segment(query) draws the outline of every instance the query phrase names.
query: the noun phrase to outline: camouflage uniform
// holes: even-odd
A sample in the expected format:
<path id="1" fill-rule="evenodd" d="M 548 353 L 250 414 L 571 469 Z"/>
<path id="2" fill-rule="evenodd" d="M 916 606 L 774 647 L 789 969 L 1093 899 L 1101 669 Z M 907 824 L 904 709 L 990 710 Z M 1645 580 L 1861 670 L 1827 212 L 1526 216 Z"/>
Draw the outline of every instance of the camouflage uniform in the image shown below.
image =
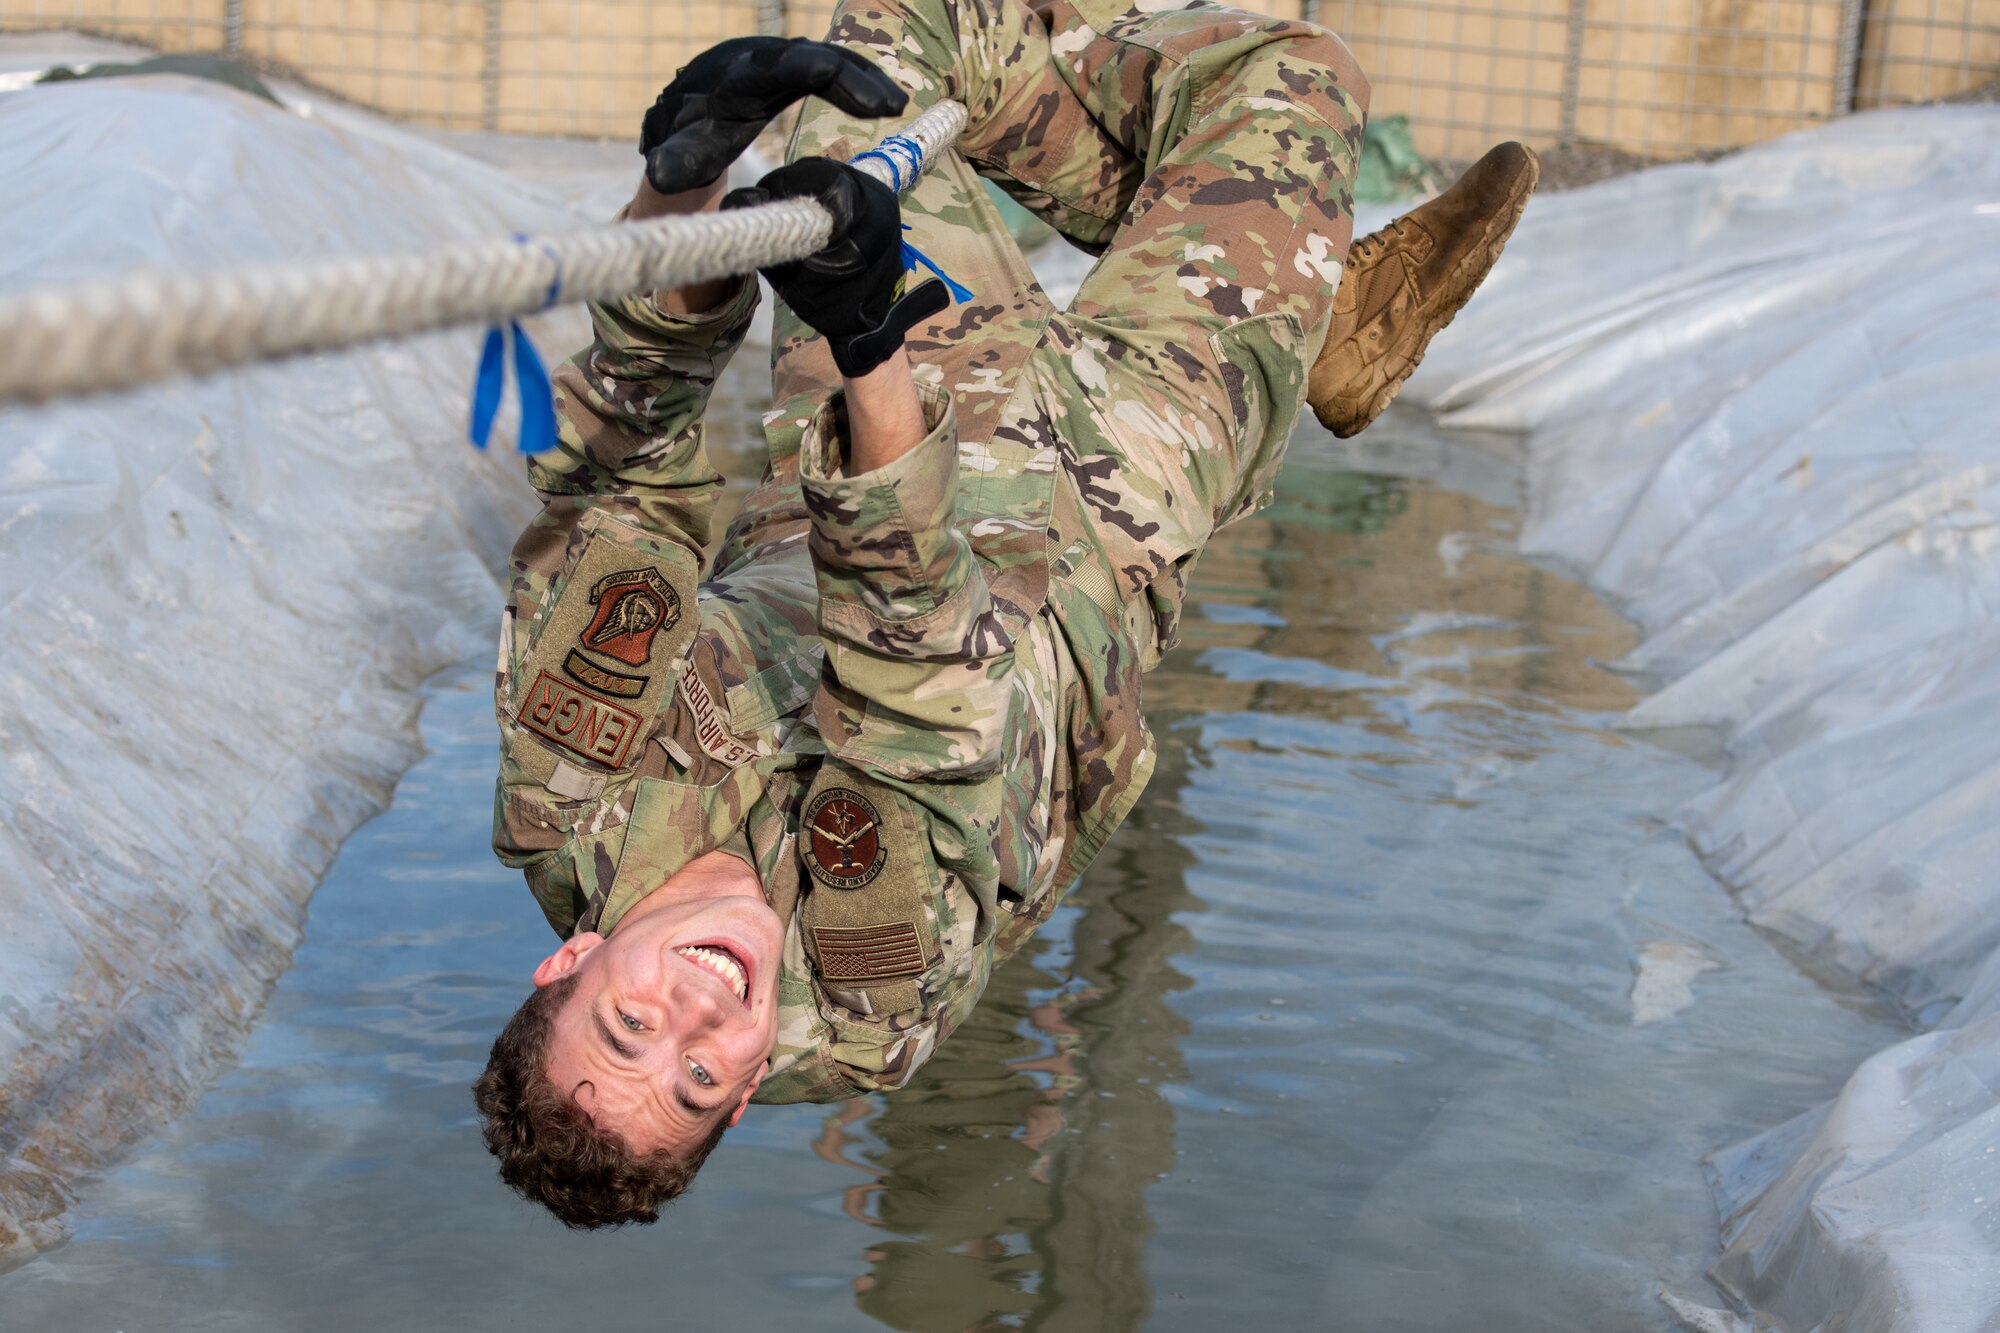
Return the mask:
<path id="1" fill-rule="evenodd" d="M 758 1101 L 832 1100 L 901 1085 L 978 1000 L 991 968 L 1030 935 L 1128 812 L 1154 765 L 1139 679 L 1173 643 L 1187 568 L 1216 526 L 1267 503 L 1347 249 L 1367 87 L 1345 46 L 1324 30 L 1200 3 L 1147 13 L 1096 0 L 849 0 L 830 36 L 868 54 L 911 94 L 910 115 L 947 96 L 969 106 L 966 134 L 904 202 L 912 240 L 976 293 L 908 338 L 930 433 L 910 454 L 873 473 L 847 477 L 840 381 L 822 340 L 779 310 L 767 475 L 701 575 L 719 478 L 704 453 L 701 417 L 715 375 L 743 337 L 757 293 L 749 281 L 717 312 L 673 319 L 642 297 L 594 309 L 597 340 L 557 374 L 561 447 L 529 465 L 546 508 L 517 544 L 495 699 L 504 735 L 495 845 L 527 877 L 556 932 L 610 931 L 629 907 L 695 855 L 728 844 L 753 861 L 786 928 L 778 1047 Z M 986 176 L 1100 259 L 1068 313 L 1052 310 L 974 174 Z M 810 102 L 790 154 L 852 157 L 885 131 Z"/>

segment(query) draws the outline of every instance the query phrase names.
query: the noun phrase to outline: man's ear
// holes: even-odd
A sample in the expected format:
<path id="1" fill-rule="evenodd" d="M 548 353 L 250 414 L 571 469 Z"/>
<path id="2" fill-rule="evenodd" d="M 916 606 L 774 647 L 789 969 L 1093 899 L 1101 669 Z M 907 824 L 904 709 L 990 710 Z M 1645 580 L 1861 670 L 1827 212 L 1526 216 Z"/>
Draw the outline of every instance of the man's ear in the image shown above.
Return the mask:
<path id="1" fill-rule="evenodd" d="M 535 987 L 544 987 L 571 974 L 589 952 L 604 942 L 604 937 L 595 932 L 582 932 L 569 939 L 539 964 L 533 975 Z"/>
<path id="2" fill-rule="evenodd" d="M 730 1117 L 728 1124 L 732 1127 L 738 1123 L 743 1116 L 757 1088 L 770 1069 L 770 1061 L 766 1059 L 756 1074 L 747 1084 L 738 1105 Z"/>

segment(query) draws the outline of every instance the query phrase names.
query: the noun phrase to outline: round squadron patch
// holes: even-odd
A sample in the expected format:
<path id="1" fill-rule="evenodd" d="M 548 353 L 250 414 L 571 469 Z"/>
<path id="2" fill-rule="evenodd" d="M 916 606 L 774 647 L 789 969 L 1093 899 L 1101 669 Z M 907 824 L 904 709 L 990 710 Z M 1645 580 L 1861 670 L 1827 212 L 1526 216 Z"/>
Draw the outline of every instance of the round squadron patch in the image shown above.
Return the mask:
<path id="1" fill-rule="evenodd" d="M 858 792 L 846 788 L 830 787 L 815 795 L 805 813 L 805 834 L 802 844 L 806 865 L 815 879 L 834 889 L 858 889 L 872 882 L 884 867 L 886 859 L 876 807 Z"/>

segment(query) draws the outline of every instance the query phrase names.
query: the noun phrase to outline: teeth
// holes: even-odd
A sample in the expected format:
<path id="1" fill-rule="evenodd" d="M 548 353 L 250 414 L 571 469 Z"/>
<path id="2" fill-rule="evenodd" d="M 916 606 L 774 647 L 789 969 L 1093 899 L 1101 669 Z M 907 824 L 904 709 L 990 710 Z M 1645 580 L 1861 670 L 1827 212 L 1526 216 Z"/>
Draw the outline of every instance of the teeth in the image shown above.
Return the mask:
<path id="1" fill-rule="evenodd" d="M 725 952 L 700 946 L 686 946 L 676 949 L 677 953 L 688 960 L 713 972 L 732 989 L 740 1001 L 747 1001 L 748 990 L 747 977 L 743 969 L 732 956 Z"/>

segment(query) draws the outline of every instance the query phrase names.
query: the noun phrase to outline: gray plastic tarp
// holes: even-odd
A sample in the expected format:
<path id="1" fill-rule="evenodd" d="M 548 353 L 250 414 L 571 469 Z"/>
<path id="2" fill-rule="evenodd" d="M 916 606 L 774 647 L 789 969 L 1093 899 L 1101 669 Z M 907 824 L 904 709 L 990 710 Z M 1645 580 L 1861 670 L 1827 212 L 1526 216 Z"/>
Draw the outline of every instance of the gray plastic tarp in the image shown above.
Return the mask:
<path id="1" fill-rule="evenodd" d="M 489 645 L 504 553 L 532 505 L 508 445 L 483 458 L 463 438 L 478 331 L 469 329 L 118 396 L 0 412 L 0 809 L 0 1261 L 58 1237 L 72 1179 L 193 1098 L 232 1052 L 298 938 L 307 897 L 344 836 L 380 807 L 415 754 L 416 687 L 428 675 Z M 361 114 L 321 107 L 304 116 L 202 81 L 169 76 L 0 91 L 0 290 L 155 266 L 196 269 L 282 257 L 366 253 L 587 222 L 513 177 Z M 543 327 L 545 349 L 558 356 L 583 335 L 575 314 Z"/>
<path id="2" fill-rule="evenodd" d="M 2000 1312 L 2000 723 L 2000 160 L 2000 108 L 1963 106 L 1865 114 L 1707 164 L 1663 168 L 1567 195 L 1538 197 L 1488 287 L 1438 342 L 1406 393 L 1461 425 L 1528 431 L 1532 511 L 1522 539 L 1528 550 L 1582 571 L 1640 624 L 1645 639 L 1624 665 L 1661 685 L 1627 720 L 1636 729 L 1703 729 L 1725 739 L 1727 764 L 1716 786 L 1681 814 L 1692 841 L 1753 919 L 1808 959 L 1883 988 L 1928 1032 L 1869 1060 L 1834 1103 L 1712 1159 L 1727 1248 L 1713 1275 L 1765 1325 L 1931 1333 L 1994 1327 Z"/>

